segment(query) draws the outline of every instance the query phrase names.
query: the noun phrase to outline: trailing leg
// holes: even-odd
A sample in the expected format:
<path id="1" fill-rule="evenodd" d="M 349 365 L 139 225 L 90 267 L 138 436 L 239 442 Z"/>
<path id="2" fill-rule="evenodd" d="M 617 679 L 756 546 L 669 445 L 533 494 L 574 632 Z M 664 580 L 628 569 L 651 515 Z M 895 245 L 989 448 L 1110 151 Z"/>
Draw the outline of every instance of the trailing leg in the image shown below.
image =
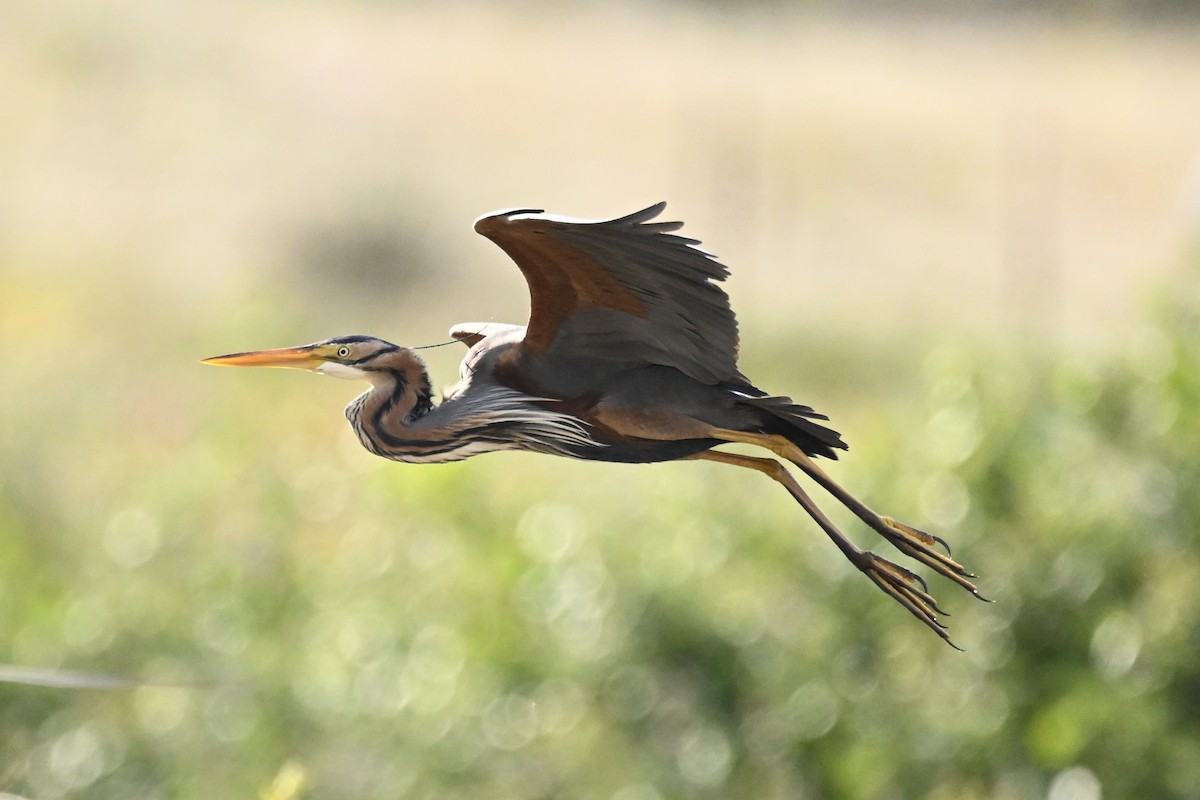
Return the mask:
<path id="1" fill-rule="evenodd" d="M 721 429 L 716 436 L 727 441 L 750 444 L 766 448 L 795 464 L 870 527 L 907 555 L 912 557 L 965 588 L 981 600 L 985 600 L 970 579 L 976 577 L 951 557 L 949 547 L 944 540 L 894 519 L 879 515 L 838 484 L 813 461 L 804 451 L 782 436 Z M 946 552 L 938 548 L 939 543 Z"/>
<path id="2" fill-rule="evenodd" d="M 917 575 L 871 552 L 859 549 L 844 535 L 816 504 L 781 463 L 773 459 L 748 456 L 715 451 L 707 451 L 690 457 L 699 460 L 707 460 L 751 469 L 764 473 L 783 486 L 825 532 L 857 569 L 863 572 L 881 589 L 900 603 L 950 645 L 956 647 L 937 618 L 942 612 L 929 592 L 926 583 Z"/>

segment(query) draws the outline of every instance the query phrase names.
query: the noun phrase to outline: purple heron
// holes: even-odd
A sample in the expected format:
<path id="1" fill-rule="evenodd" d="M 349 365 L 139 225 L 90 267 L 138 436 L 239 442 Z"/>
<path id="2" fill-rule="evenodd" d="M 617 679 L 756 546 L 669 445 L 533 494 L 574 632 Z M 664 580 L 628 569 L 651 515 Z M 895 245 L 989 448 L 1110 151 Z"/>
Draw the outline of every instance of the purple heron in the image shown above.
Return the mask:
<path id="1" fill-rule="evenodd" d="M 403 462 L 442 463 L 499 450 L 524 450 L 589 460 L 641 463 L 687 459 L 704 460 L 760 471 L 784 487 L 860 571 L 951 645 L 938 615 L 942 613 L 920 576 L 852 543 L 824 513 L 779 460 L 713 450 L 726 443 L 756 445 L 793 464 L 899 550 L 979 596 L 967 573 L 940 538 L 876 513 L 833 480 L 813 460 L 847 448 L 838 433 L 816 421 L 828 418 L 783 396 L 769 396 L 740 372 L 737 361 L 738 328 L 726 294 L 719 285 L 729 271 L 694 240 L 673 234 L 683 223 L 653 221 L 666 207 L 661 203 L 621 218 L 583 222 L 524 208 L 484 215 L 473 228 L 505 251 L 525 276 L 532 300 L 528 326 L 470 322 L 453 326 L 450 335 L 470 348 L 461 366 L 461 380 L 436 403 L 425 365 L 414 351 L 367 335 L 342 336 L 302 346 L 223 355 L 204 360 L 217 365 L 291 367 L 372 384 L 346 407 L 346 416 L 364 447 L 376 455 Z"/>

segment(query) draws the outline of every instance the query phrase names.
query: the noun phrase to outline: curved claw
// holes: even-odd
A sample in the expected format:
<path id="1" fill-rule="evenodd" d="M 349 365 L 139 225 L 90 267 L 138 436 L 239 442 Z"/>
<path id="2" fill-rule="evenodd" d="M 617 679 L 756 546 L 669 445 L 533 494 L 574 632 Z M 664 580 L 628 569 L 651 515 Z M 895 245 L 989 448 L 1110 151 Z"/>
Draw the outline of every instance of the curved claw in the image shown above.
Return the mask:
<path id="1" fill-rule="evenodd" d="M 889 517 L 880 517 L 884 527 L 879 532 L 901 551 L 933 569 L 941 575 L 954 581 L 978 597 L 978 589 L 969 579 L 977 577 L 950 556 L 950 548 L 943 539 Z M 934 545 L 939 543 L 945 548 L 946 554 L 934 549 Z"/>
<path id="2" fill-rule="evenodd" d="M 908 538 L 917 540 L 936 557 L 956 564 L 953 560 L 952 550 L 948 542 L 941 537 L 906 524 L 888 516 L 879 517 L 885 525 L 894 531 Z M 931 550 L 935 544 L 941 546 L 945 551 L 944 556 Z"/>
<path id="3" fill-rule="evenodd" d="M 908 570 L 904 570 L 906 579 L 910 581 L 914 580 L 919 583 L 925 596 L 932 599 L 928 593 L 929 590 L 927 581 L 921 576 Z M 900 569 L 904 569 L 897 565 L 893 565 Z M 886 562 L 890 564 L 892 562 Z"/>
<path id="4" fill-rule="evenodd" d="M 948 644 L 956 649 L 962 651 L 949 637 L 946 626 L 938 620 L 938 614 L 946 614 L 938 606 L 934 598 L 929 594 L 924 580 L 914 573 L 868 551 L 862 551 L 859 558 L 853 559 L 856 566 L 863 572 L 882 590 L 898 602 Z"/>

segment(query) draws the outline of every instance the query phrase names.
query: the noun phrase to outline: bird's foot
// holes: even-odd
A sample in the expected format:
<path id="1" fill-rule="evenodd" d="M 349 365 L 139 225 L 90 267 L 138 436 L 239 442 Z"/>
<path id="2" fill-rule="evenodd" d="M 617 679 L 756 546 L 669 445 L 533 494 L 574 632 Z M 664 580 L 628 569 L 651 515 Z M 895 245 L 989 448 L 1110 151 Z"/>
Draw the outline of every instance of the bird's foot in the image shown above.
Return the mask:
<path id="1" fill-rule="evenodd" d="M 947 614 L 939 608 L 934 598 L 929 594 L 926 582 L 918 575 L 869 551 L 860 551 L 851 557 L 851 562 L 886 593 L 896 600 L 953 648 L 962 651 L 950 638 L 944 625 L 938 620 L 938 614 Z"/>
<path id="2" fill-rule="evenodd" d="M 970 579 L 977 576 L 967 571 L 962 565 L 952 558 L 949 545 L 941 538 L 888 517 L 879 517 L 884 526 L 878 531 L 899 550 L 933 569 L 939 574 L 957 583 L 969 591 L 979 599 L 990 602 L 980 594 L 976 586 Z"/>

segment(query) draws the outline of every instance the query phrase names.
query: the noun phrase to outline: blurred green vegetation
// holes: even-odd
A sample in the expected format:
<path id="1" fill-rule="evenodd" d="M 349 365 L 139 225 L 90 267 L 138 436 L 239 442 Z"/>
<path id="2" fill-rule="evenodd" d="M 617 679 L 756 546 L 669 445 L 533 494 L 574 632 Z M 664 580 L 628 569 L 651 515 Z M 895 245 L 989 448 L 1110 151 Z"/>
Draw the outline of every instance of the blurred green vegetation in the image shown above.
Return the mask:
<path id="1" fill-rule="evenodd" d="M 981 605 L 942 581 L 934 584 L 965 655 L 944 646 L 851 569 L 781 490 L 755 475 L 697 463 L 628 468 L 505 453 L 447 466 L 392 465 L 361 452 L 335 411 L 351 387 L 298 374 L 219 372 L 160 354 L 136 332 L 89 341 L 105 320 L 35 284 L 12 284 L 1 301 L 5 341 L 21 343 L 22 320 L 38 317 L 44 336 L 11 349 L 6 397 L 0 522 L 0 650 L 8 662 L 130 675 L 147 683 L 133 690 L 69 690 L 0 684 L 0 790 L 31 797 L 503 798 L 852 797 L 1012 798 L 1193 797 L 1200 782 L 1200 555 L 1196 534 L 1200 505 L 1200 300 L 1194 274 L 1176 283 L 1125 351 L 1110 356 L 1034 356 L 967 346 L 865 345 L 806 355 L 764 341 L 759 358 L 777 361 L 776 388 L 806 384 L 818 398 L 872 390 L 845 431 L 854 449 L 831 469 L 876 507 L 945 534 L 996 603 Z M 139 322 L 149 330 L 171 328 L 161 311 Z M 904 367 L 864 379 L 879 360 Z"/>

